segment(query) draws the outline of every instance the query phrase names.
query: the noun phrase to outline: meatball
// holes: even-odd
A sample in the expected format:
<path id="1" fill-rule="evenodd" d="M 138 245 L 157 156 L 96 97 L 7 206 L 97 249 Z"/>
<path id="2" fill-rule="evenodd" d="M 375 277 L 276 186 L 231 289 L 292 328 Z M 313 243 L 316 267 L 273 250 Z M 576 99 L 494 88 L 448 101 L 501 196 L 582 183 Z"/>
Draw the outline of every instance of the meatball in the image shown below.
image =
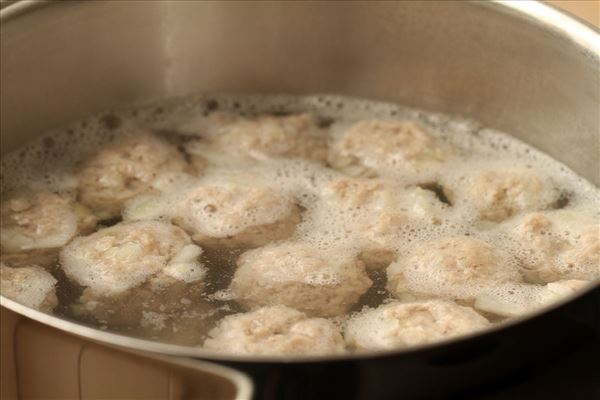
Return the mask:
<path id="1" fill-rule="evenodd" d="M 368 269 L 380 269 L 385 268 L 397 259 L 397 252 L 394 245 L 397 243 L 398 236 L 412 222 L 409 216 L 401 212 L 396 213 L 384 213 L 374 216 L 373 220 L 365 225 L 363 231 L 364 239 L 360 246 L 359 258 L 363 261 Z"/>
<path id="2" fill-rule="evenodd" d="M 240 183 L 223 180 L 216 182 L 203 182 L 165 196 L 157 197 L 149 196 L 137 198 L 128 203 L 123 213 L 125 220 L 168 218 L 175 224 L 185 229 L 196 243 L 207 247 L 246 248 L 258 247 L 274 240 L 283 239 L 292 235 L 301 219 L 300 209 L 290 197 L 270 187 L 255 183 Z"/>
<path id="3" fill-rule="evenodd" d="M 183 195 L 175 207 L 174 221 L 188 231 L 196 242 L 208 246 L 243 247 L 256 247 L 278 239 L 283 239 L 291 236 L 301 219 L 299 207 L 287 196 L 267 186 L 254 185 L 220 184 L 218 185 L 203 185 L 196 187 Z"/>
<path id="4" fill-rule="evenodd" d="M 203 346 L 207 349 L 237 354 L 284 355 L 295 355 L 302 354 L 313 355 L 339 353 L 343 353 L 345 348 L 344 341 L 337 327 L 331 322 L 322 318 L 309 318 L 303 313 L 283 305 L 264 307 L 251 312 L 232 315 L 223 318 L 210 333 Z"/>
<path id="5" fill-rule="evenodd" d="M 466 191 L 456 190 L 456 204 L 475 210 L 481 220 L 499 222 L 519 213 L 536 210 L 550 204 L 550 190 L 535 172 L 527 169 L 514 168 L 514 169 L 483 171 L 467 179 Z"/>
<path id="6" fill-rule="evenodd" d="M 345 329 L 345 337 L 349 346 L 362 350 L 384 350 L 401 348 L 441 341 L 449 338 L 471 333 L 489 327 L 490 323 L 471 308 L 458 305 L 452 302 L 439 300 L 429 300 L 409 303 L 394 302 L 382 305 L 375 309 L 369 309 L 350 318 Z"/>
<path id="7" fill-rule="evenodd" d="M 56 280 L 52 275 L 39 266 L 35 266 L 16 268 L 12 268 L 0 262 L 0 275 L 1 291 L 2 295 L 14 300 L 29 307 L 37 309 L 44 312 L 51 312 L 58 304 L 55 290 Z"/>
<path id="8" fill-rule="evenodd" d="M 482 311 L 505 317 L 517 317 L 540 309 L 563 299 L 590 285 L 590 281 L 578 280 L 562 280 L 544 285 L 535 285 L 523 283 L 506 283 L 498 285 L 478 295 L 473 306 Z"/>
<path id="9" fill-rule="evenodd" d="M 362 262 L 342 253 L 324 251 L 304 243 L 295 242 L 270 245 L 242 253 L 237 262 L 238 266 L 230 286 L 234 299 L 243 306 L 250 309 L 261 306 L 282 304 L 315 316 L 329 317 L 343 314 L 351 308 L 372 284 L 366 273 Z"/>
<path id="10" fill-rule="evenodd" d="M 407 189 L 402 189 L 386 181 L 379 179 L 342 178 L 333 181 L 324 188 L 322 198 L 326 206 L 334 212 L 339 214 L 351 224 L 352 231 L 360 233 L 363 240 L 360 257 L 369 268 L 378 268 L 387 266 L 395 259 L 394 246 L 398 243 L 403 232 L 409 227 L 422 222 L 428 224 L 437 223 L 447 208 L 445 204 L 438 201 L 433 192 L 416 187 Z"/>
<path id="11" fill-rule="evenodd" d="M 522 261 L 526 268 L 526 275 L 528 279 L 536 283 L 552 282 L 563 279 L 573 279 L 592 280 L 600 278 L 600 224 L 592 211 L 564 209 L 544 212 L 537 212 L 526 215 L 513 223 L 509 224 L 517 240 L 524 249 Z"/>
<path id="12" fill-rule="evenodd" d="M 1 220 L 0 225 L 0 241 L 3 260 L 15 266 L 24 266 L 35 264 L 46 267 L 52 266 L 56 260 L 58 249 L 66 244 L 78 233 L 85 233 L 93 229 L 96 224 L 96 219 L 86 208 L 70 200 L 64 196 L 45 191 L 15 194 L 3 201 L 0 207 Z"/>
<path id="13" fill-rule="evenodd" d="M 185 308 L 185 303 L 191 303 L 200 296 L 206 271 L 199 258 L 203 250 L 192 243 L 188 235 L 178 227 L 166 223 L 150 221 L 122 223 L 98 231 L 88 236 L 76 238 L 61 251 L 60 260 L 67 278 L 85 288 L 74 309 L 78 313 L 95 317 L 98 321 L 104 321 L 113 325 L 122 325 L 138 323 L 143 312 L 163 312 Z"/>
<path id="14" fill-rule="evenodd" d="M 505 282 L 521 282 L 522 278 L 516 265 L 512 263 L 494 247 L 484 241 L 467 237 L 449 237 L 419 244 L 405 257 L 387 267 L 388 289 L 394 296 L 401 297 L 405 293 L 421 293 L 430 294 L 457 299 L 471 300 L 484 289 Z"/>
<path id="15" fill-rule="evenodd" d="M 374 121 L 360 121 L 348 129 L 335 136 L 329 150 L 328 161 L 332 167 L 352 176 L 376 176 L 382 171 L 400 170 L 412 172 L 444 162 L 449 153 L 439 141 L 427 133 L 415 121 Z"/>
<path id="16" fill-rule="evenodd" d="M 270 158 L 301 158 L 318 162 L 324 162 L 327 154 L 325 136 L 318 126 L 316 118 L 308 114 L 299 114 L 286 116 L 260 116 L 253 118 L 234 118 L 221 115 L 211 119 L 221 121 L 220 126 L 214 122 L 205 127 L 210 132 L 201 132 L 203 138 L 189 142 L 185 149 L 195 160 L 195 165 L 203 165 L 210 161 L 220 161 L 230 163 L 233 156 L 242 160 L 262 160 Z"/>
<path id="17" fill-rule="evenodd" d="M 407 208 L 401 207 L 400 202 L 402 196 L 400 189 L 381 179 L 342 178 L 333 181 L 326 185 L 321 195 L 322 204 L 326 207 L 327 213 L 338 216 L 346 229 L 359 236 L 360 242 L 359 246 L 361 251 L 360 257 L 367 261 L 368 268 L 382 264 L 386 265 L 394 259 L 393 247 L 385 245 L 393 241 L 393 235 L 410 223 L 411 216 Z"/>
<path id="18" fill-rule="evenodd" d="M 79 200 L 88 207 L 101 219 L 107 219 L 119 216 L 123 204 L 128 200 L 151 189 L 152 183 L 161 173 L 170 172 L 185 172 L 189 168 L 183 156 L 175 147 L 153 135 L 145 132 L 141 132 L 125 136 L 104 148 L 82 164 L 78 177 Z"/>
<path id="19" fill-rule="evenodd" d="M 372 215 L 376 214 L 398 212 L 406 213 L 412 217 L 427 218 L 432 222 L 446 209 L 445 205 L 438 200 L 433 192 L 418 187 L 402 188 L 388 181 L 382 179 L 340 178 L 329 183 L 323 190 L 323 198 L 329 205 L 346 211 L 359 210 Z"/>

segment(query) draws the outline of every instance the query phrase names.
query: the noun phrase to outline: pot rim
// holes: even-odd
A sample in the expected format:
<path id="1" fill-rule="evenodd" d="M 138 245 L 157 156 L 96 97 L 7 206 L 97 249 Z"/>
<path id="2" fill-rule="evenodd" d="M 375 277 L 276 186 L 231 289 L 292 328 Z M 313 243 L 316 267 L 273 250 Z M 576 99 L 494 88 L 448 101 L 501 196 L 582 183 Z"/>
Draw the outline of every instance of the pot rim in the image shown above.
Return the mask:
<path id="1" fill-rule="evenodd" d="M 433 343 L 410 347 L 405 349 L 385 350 L 329 355 L 298 355 L 292 356 L 240 355 L 211 351 L 198 347 L 177 345 L 154 341 L 113 333 L 90 327 L 33 309 L 0 295 L 0 305 L 17 313 L 60 330 L 97 342 L 127 349 L 165 355 L 191 357 L 214 361 L 230 362 L 293 363 L 357 361 L 367 359 L 408 355 L 430 350 L 436 348 L 440 349 L 502 331 L 539 317 L 600 288 L 600 282 L 596 281 L 586 289 L 533 312 L 470 334 Z M 500 13 L 508 14 L 544 28 L 558 36 L 568 38 L 591 62 L 600 63 L 600 29 L 557 9 L 553 6 L 534 1 L 491 0 L 483 3 L 474 1 L 469 3 L 482 7 L 486 7 Z M 5 23 L 10 20 L 50 5 L 58 5 L 62 3 L 43 0 L 22 0 L 18 1 L 2 1 L 0 13 L 0 23 Z"/>

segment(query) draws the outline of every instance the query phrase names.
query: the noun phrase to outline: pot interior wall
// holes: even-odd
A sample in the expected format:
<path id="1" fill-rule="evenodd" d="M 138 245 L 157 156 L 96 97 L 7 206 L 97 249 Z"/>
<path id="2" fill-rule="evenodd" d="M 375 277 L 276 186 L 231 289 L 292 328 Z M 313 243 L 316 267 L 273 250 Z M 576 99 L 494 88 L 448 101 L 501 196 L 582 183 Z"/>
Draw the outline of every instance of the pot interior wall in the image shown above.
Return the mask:
<path id="1" fill-rule="evenodd" d="M 596 54 L 588 53 L 565 36 L 501 5 L 466 2 L 355 2 L 342 4 L 334 2 L 253 3 L 239 2 L 119 2 L 62 2 L 6 13 L 1 29 L 1 114 L 2 152 L 10 151 L 43 131 L 94 112 L 136 102 L 196 92 L 236 92 L 335 93 L 389 100 L 424 108 L 474 117 L 488 126 L 507 131 L 554 156 L 594 183 L 600 183 L 599 152 L 600 141 L 598 107 L 600 95 L 599 61 Z"/>

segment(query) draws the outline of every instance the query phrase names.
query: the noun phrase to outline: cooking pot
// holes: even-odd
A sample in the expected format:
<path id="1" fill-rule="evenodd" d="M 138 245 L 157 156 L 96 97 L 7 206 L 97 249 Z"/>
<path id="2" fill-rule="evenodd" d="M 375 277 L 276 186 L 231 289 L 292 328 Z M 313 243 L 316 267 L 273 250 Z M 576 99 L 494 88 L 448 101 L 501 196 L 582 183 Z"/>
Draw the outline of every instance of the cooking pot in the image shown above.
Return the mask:
<path id="1" fill-rule="evenodd" d="M 49 129 L 96 112 L 157 99 L 201 92 L 276 93 L 302 94 L 331 93 L 398 102 L 410 106 L 471 117 L 492 128 L 505 131 L 553 156 L 593 183 L 600 184 L 600 35 L 598 31 L 541 3 L 528 1 L 467 2 L 463 1 L 343 2 L 33 2 L 12 3 L 1 10 L 1 126 L 2 154 L 15 149 Z M 1 296 L 2 306 L 42 323 L 97 342 L 118 347 L 167 362 L 195 364 L 195 368 L 211 368 L 209 361 L 230 367 L 213 369 L 237 382 L 239 396 L 263 398 L 331 398 L 360 399 L 459 396 L 485 392 L 485 388 L 522 369 L 547 361 L 548 349 L 559 350 L 567 345 L 598 339 L 600 328 L 600 290 L 597 286 L 537 312 L 483 332 L 441 343 L 402 350 L 317 357 L 244 357 L 132 338 L 102 331 L 33 310 Z M 245 376 L 250 376 L 255 384 L 252 390 Z"/>

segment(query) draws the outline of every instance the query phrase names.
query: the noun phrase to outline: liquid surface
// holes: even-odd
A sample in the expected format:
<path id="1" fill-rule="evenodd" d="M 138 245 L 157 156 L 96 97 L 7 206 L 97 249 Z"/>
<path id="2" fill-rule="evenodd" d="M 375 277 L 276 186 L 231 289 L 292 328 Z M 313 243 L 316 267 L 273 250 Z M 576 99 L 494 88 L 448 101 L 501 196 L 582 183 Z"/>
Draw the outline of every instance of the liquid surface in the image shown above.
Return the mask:
<path id="1" fill-rule="evenodd" d="M 1 168 L 2 214 L 2 294 L 32 307 L 99 328 L 155 340 L 241 354 L 326 354 L 399 348 L 435 342 L 480 330 L 546 306 L 591 285 L 600 279 L 600 192 L 554 159 L 503 133 L 484 128 L 475 122 L 386 103 L 330 96 L 198 96 L 96 115 L 42 136 L 39 140 L 3 157 Z"/>

